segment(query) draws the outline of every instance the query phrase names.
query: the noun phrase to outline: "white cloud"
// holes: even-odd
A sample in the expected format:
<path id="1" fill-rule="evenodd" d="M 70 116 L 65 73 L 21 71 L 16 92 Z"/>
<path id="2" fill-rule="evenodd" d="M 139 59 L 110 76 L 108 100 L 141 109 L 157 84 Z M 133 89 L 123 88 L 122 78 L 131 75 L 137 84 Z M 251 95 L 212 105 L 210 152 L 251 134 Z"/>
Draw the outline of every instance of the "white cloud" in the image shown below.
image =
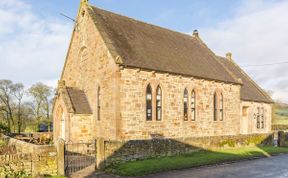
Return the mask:
<path id="1" fill-rule="evenodd" d="M 60 77 L 60 73 L 62 69 L 71 34 L 71 24 L 57 20 L 59 19 L 41 17 L 37 14 L 33 12 L 33 7 L 21 0 L 1 0 L 0 3 L 0 60 L 0 78 L 10 79 L 16 82 L 22 82 L 27 85 L 40 81 L 50 81 L 48 84 L 54 86 L 56 85 L 56 82 L 50 82 L 55 81 Z"/>
<path id="2" fill-rule="evenodd" d="M 241 65 L 254 64 L 261 64 L 288 61 L 288 10 L 288 1 L 270 1 L 270 2 L 258 0 L 254 1 L 247 0 L 238 9 L 233 18 L 220 23 L 216 26 L 201 30 L 202 39 L 218 54 L 223 56 L 226 52 L 231 51 L 236 62 Z M 281 101 L 288 102 L 288 64 L 284 64 L 282 65 L 278 65 L 258 67 L 251 67 L 244 68 L 250 75 L 254 79 L 265 89 L 274 91 L 273 98 Z"/>

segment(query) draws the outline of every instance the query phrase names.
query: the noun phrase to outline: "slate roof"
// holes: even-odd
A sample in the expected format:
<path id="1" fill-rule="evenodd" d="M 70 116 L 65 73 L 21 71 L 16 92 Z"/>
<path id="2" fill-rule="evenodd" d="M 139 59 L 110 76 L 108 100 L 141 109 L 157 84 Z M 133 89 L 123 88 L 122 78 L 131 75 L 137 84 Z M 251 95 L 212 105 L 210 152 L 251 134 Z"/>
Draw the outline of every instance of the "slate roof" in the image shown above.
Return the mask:
<path id="1" fill-rule="evenodd" d="M 83 90 L 78 89 L 70 87 L 67 87 L 66 89 L 69 97 L 75 114 L 92 114 L 92 111 L 85 93 Z"/>
<path id="2" fill-rule="evenodd" d="M 232 60 L 229 60 L 225 58 L 221 57 L 219 57 L 219 62 L 220 62 L 230 71 L 238 78 L 241 78 L 243 83 L 243 85 L 241 88 L 240 92 L 240 96 L 241 100 L 248 101 L 252 101 L 269 103 L 273 103 L 273 101 L 267 93 L 260 88 L 241 68 Z"/>
<path id="3" fill-rule="evenodd" d="M 91 6 L 89 7 L 89 13 L 102 36 L 106 44 L 112 53 L 113 57 L 116 58 L 118 54 L 122 59 L 124 66 L 170 73 L 192 76 L 196 78 L 200 78 L 239 84 L 239 81 L 231 76 L 217 60 L 217 56 L 199 39 L 192 36 L 173 31 L 139 21 L 110 12 Z"/>
<path id="4" fill-rule="evenodd" d="M 222 60 L 217 56 L 198 38 L 185 34 L 177 32 L 130 18 L 97 8 L 93 6 L 89 5 L 88 11 L 108 48 L 115 60 L 120 56 L 122 65 L 128 67 L 152 70 L 160 72 L 164 72 L 199 78 L 243 85 L 241 88 L 241 100 L 255 101 L 271 103 L 272 99 L 239 67 L 234 63 L 226 59 Z M 244 82 L 239 81 L 239 77 Z"/>

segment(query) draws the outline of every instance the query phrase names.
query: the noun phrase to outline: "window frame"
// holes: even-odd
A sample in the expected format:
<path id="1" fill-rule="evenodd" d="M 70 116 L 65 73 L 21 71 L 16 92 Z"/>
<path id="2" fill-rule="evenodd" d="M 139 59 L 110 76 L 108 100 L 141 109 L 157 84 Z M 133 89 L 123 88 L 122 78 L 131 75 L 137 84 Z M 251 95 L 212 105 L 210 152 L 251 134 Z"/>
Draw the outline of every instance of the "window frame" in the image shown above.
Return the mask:
<path id="1" fill-rule="evenodd" d="M 261 128 L 261 124 L 260 113 L 260 107 L 257 107 L 256 121 L 256 128 L 259 129 Z"/>
<path id="2" fill-rule="evenodd" d="M 100 121 L 101 119 L 101 90 L 100 86 L 98 86 L 97 91 L 97 120 Z"/>
<path id="3" fill-rule="evenodd" d="M 219 94 L 220 98 L 219 96 L 219 118 L 220 116 L 219 121 L 223 121 L 224 119 L 224 101 L 222 92 L 220 93 Z"/>
<path id="4" fill-rule="evenodd" d="M 187 88 L 184 89 L 183 98 L 183 119 L 184 121 L 188 121 L 188 114 L 189 116 L 188 112 L 189 106 L 188 107 L 189 99 L 189 93 Z"/>
<path id="5" fill-rule="evenodd" d="M 152 84 L 148 84 L 146 87 L 145 97 L 146 107 L 145 114 L 146 112 L 146 121 L 152 121 L 153 119 L 153 91 L 151 85 Z M 148 90 L 149 88 L 149 92 L 148 94 Z M 149 114 L 149 110 L 150 108 L 150 112 Z M 147 115 L 151 114 L 150 115 L 150 116 Z"/>
<path id="6" fill-rule="evenodd" d="M 217 92 L 214 92 L 213 97 L 213 117 L 214 121 L 218 121 L 218 96 Z"/>
<path id="7" fill-rule="evenodd" d="M 197 101 L 196 92 L 194 88 L 191 93 L 190 105 L 191 121 L 196 121 L 197 119 L 197 108 L 196 110 L 197 106 Z"/>
<path id="8" fill-rule="evenodd" d="M 156 105 L 155 104 L 156 108 L 156 121 L 161 121 L 163 117 L 163 110 L 162 112 L 163 108 L 162 110 L 163 100 L 162 102 L 163 98 L 162 96 L 163 94 L 162 89 L 160 85 L 158 85 L 156 89 L 156 101 L 155 99 Z M 160 109 L 160 119 L 158 113 L 159 111 Z M 160 93 L 157 92 L 161 91 L 160 92 Z M 157 104 L 161 103 L 160 104 L 160 105 Z M 159 99 L 158 97 L 159 95 Z"/>

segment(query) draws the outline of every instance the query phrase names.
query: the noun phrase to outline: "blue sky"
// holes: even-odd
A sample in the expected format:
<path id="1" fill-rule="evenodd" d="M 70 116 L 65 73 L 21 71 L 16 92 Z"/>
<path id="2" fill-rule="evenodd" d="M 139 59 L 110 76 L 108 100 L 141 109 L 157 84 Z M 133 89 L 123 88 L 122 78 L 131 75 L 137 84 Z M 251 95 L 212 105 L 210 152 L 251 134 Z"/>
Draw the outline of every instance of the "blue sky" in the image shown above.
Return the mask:
<path id="1" fill-rule="evenodd" d="M 209 0 L 205 1 L 201 0 L 179 0 L 181 1 L 173 0 L 132 0 L 121 0 L 121 2 L 116 0 L 90 0 L 89 2 L 95 6 L 127 16 L 164 27 L 184 32 L 193 29 L 200 29 L 204 27 L 209 27 L 217 24 L 218 22 L 232 17 L 237 6 L 243 2 L 240 0 L 236 1 L 226 0 Z M 66 20 L 59 16 L 59 12 L 66 14 L 71 17 L 75 17 L 76 15 L 79 4 L 79 0 L 74 0 L 69 3 L 65 0 L 53 0 L 45 1 L 25 0 L 29 3 L 32 4 L 34 11 L 41 16 L 49 17 L 53 16 L 62 20 Z"/>
<path id="2" fill-rule="evenodd" d="M 90 0 L 90 4 L 111 11 L 143 21 L 181 32 L 191 34 L 194 29 L 198 29 L 201 39 L 218 55 L 224 56 L 228 52 L 232 52 L 234 60 L 241 65 L 273 63 L 277 62 L 288 61 L 288 1 L 280 0 L 177 0 Z M 23 83 L 28 87 L 32 84 L 40 81 L 55 87 L 62 70 L 73 27 L 73 23 L 59 14 L 62 13 L 75 18 L 81 0 L 0 0 L 0 79 L 7 79 Z M 273 99 L 288 102 L 288 64 L 262 67 L 249 67 L 244 69 L 263 89 L 273 91 Z"/>

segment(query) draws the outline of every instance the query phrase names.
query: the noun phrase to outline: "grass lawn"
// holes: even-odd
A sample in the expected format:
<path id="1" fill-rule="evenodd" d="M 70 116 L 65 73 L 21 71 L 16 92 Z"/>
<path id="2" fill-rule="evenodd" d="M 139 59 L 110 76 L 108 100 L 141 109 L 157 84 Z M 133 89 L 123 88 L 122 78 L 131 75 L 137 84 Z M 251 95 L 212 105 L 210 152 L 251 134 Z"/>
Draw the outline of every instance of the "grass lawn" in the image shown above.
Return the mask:
<path id="1" fill-rule="evenodd" d="M 130 162 L 125 163 L 113 166 L 114 167 L 107 168 L 107 172 L 123 176 L 139 176 L 159 172 L 171 170 L 189 168 L 198 166 L 214 164 L 232 161 L 251 158 L 256 157 L 267 157 L 274 154 L 284 153 L 288 153 L 288 148 L 280 147 L 282 148 L 276 147 L 248 147 L 246 148 L 229 149 L 225 149 L 210 151 L 201 151 L 189 154 L 179 156 L 167 157 L 152 159 Z"/>

